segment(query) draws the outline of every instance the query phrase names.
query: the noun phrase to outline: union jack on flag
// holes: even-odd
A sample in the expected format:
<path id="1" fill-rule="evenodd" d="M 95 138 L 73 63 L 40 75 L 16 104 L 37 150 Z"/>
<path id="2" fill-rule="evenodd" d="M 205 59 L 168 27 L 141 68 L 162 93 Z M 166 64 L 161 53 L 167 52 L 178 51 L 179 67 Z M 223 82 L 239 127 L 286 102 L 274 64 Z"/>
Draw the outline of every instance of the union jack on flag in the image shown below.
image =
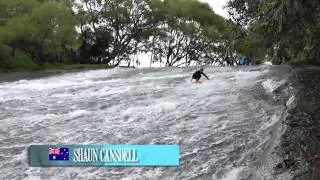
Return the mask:
<path id="1" fill-rule="evenodd" d="M 59 154 L 60 152 L 60 148 L 49 148 L 49 154 Z"/>

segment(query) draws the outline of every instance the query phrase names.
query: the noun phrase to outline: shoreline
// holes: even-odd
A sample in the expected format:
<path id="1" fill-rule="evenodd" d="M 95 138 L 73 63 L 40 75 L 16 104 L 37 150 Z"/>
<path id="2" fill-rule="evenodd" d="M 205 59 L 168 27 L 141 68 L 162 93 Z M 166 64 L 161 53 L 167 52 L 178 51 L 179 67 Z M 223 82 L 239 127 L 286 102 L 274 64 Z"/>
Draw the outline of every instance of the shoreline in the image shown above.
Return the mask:
<path id="1" fill-rule="evenodd" d="M 35 79 L 39 78 L 46 77 L 63 74 L 68 73 L 80 72 L 84 71 L 95 70 L 107 69 L 111 69 L 114 67 L 86 67 L 84 68 L 75 68 L 71 69 L 57 68 L 48 69 L 34 70 L 12 71 L 8 72 L 4 72 L 0 71 L 0 83 L 5 82 L 11 82 L 26 79 Z"/>
<path id="2" fill-rule="evenodd" d="M 286 174 L 292 175 L 292 179 L 299 180 L 308 179 L 313 180 L 320 179 L 320 101 L 320 66 L 304 66 L 295 68 L 294 68 L 291 74 L 290 80 L 290 86 L 293 90 L 292 94 L 294 98 L 287 106 L 287 110 L 286 111 L 287 115 L 282 122 L 282 127 L 284 131 L 281 135 L 279 145 L 274 150 L 278 158 L 281 158 L 273 165 L 276 176 L 280 177 Z"/>
<path id="3" fill-rule="evenodd" d="M 4 67 L 0 68 L 0 73 L 4 73 L 21 72 L 37 72 L 55 70 L 75 70 L 80 69 L 78 70 L 85 69 L 106 69 L 115 67 L 110 65 L 104 64 L 67 64 L 61 63 L 53 64 L 47 63 L 49 64 L 37 65 L 30 66 L 12 67 Z"/>

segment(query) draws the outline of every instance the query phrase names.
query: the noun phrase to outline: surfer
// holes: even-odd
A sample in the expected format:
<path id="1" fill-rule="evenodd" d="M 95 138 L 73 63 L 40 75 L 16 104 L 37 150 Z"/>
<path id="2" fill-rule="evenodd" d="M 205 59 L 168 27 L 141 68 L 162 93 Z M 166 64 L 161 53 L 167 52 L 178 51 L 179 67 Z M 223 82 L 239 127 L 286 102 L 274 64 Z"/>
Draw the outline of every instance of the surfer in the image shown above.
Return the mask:
<path id="1" fill-rule="evenodd" d="M 201 75 L 204 75 L 206 78 L 207 79 L 209 80 L 208 76 L 204 73 L 203 72 L 203 68 L 199 69 L 201 70 L 195 72 L 192 77 L 192 83 L 200 83 L 202 82 L 198 80 L 201 78 Z"/>

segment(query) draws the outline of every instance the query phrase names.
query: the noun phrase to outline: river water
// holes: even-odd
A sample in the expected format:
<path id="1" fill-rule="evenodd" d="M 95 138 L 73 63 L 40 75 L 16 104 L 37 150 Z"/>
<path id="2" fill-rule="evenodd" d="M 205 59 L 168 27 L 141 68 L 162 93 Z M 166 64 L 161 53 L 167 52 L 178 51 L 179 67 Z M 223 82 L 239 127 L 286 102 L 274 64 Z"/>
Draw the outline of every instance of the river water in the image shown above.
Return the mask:
<path id="1" fill-rule="evenodd" d="M 191 75 L 197 69 L 191 68 L 127 69 L 93 70 L 82 72 L 76 72 L 34 79 L 27 79 L 0 83 L 0 179 L 228 179 L 273 179 L 270 170 L 272 165 L 267 163 L 273 148 L 277 143 L 281 129 L 281 119 L 284 106 L 276 97 L 273 91 L 285 84 L 289 73 L 288 69 L 269 66 L 258 66 L 240 68 L 220 67 L 204 69 L 206 73 L 212 79 L 201 84 L 191 84 Z M 27 159 L 27 147 L 32 144 L 180 144 L 180 167 L 72 167 L 68 168 L 56 167 L 49 168 L 29 167 Z"/>

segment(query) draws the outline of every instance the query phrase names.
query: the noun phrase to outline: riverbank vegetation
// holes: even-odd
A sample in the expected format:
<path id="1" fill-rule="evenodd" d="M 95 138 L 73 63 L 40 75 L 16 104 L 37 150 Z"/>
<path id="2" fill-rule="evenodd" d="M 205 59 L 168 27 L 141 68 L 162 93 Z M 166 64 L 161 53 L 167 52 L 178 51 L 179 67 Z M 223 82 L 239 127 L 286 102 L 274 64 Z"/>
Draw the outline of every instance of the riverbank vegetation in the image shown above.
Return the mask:
<path id="1" fill-rule="evenodd" d="M 229 1 L 228 7 L 232 20 L 227 20 L 213 12 L 209 5 L 195 0 L 65 0 L 0 0 L 0 69 L 35 68 L 40 68 L 54 64 L 91 64 L 109 66 L 117 66 L 125 64 L 131 66 L 139 63 L 139 59 L 135 58 L 138 54 L 148 54 L 152 62 L 156 62 L 169 66 L 218 65 L 223 65 L 227 61 L 239 59 L 239 55 L 253 57 L 257 60 L 273 59 L 275 63 L 281 60 L 288 60 L 295 62 L 306 59 L 319 59 L 319 48 L 317 44 L 319 40 L 319 6 L 317 1 L 285 1 L 274 0 L 269 2 L 238 0 Z M 309 7 L 316 13 L 309 13 Z"/>
<path id="2" fill-rule="evenodd" d="M 196 64 L 216 64 L 221 65 L 226 58 L 233 56 L 236 51 L 245 54 L 250 53 L 243 44 L 243 41 L 249 42 L 248 37 L 240 36 L 235 30 L 244 31 L 244 29 L 230 22 L 213 12 L 208 4 L 199 2 L 195 0 L 146 0 L 142 1 L 122 0 L 43 0 L 1 0 L 0 5 L 0 63 L 2 68 L 14 68 L 17 62 L 23 61 L 18 56 L 19 52 L 25 55 L 25 62 L 20 64 L 30 64 L 28 60 L 32 60 L 33 66 L 40 67 L 45 64 L 101 64 L 116 66 L 125 63 L 132 66 L 133 57 L 139 54 L 150 54 L 151 62 L 159 62 L 168 66 L 188 66 Z"/>
<path id="3" fill-rule="evenodd" d="M 15 55 L 16 56 L 12 57 L 8 56 L 9 61 L 5 61 L 5 64 L 2 64 L 2 66 L 0 66 L 0 72 L 24 71 L 32 71 L 53 70 L 67 70 L 86 69 L 101 69 L 112 68 L 112 66 L 105 64 L 89 64 L 71 63 L 67 61 L 65 62 L 57 62 L 38 64 L 34 63 L 30 57 L 25 53 L 19 50 L 16 50 Z"/>
<path id="4" fill-rule="evenodd" d="M 320 1 L 316 0 L 288 0 L 284 1 L 278 0 L 270 0 L 266 1 L 256 0 L 230 0 L 227 6 L 233 21 L 234 22 L 243 27 L 244 26 L 250 27 L 251 33 L 260 38 L 261 46 L 267 48 L 267 54 L 275 62 L 282 60 L 288 61 L 299 64 L 303 63 L 320 64 L 320 10 Z"/>

